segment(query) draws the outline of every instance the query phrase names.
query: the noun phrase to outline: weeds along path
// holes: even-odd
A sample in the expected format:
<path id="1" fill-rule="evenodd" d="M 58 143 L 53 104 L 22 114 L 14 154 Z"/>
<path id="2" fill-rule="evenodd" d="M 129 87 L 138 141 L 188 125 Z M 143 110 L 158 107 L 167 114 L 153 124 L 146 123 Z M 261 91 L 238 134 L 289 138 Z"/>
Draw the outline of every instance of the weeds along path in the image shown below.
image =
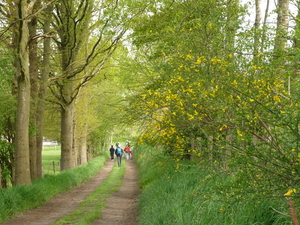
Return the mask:
<path id="1" fill-rule="evenodd" d="M 102 169 L 98 172 L 96 176 L 82 185 L 74 188 L 69 192 L 61 194 L 53 198 L 42 206 L 28 211 L 20 215 L 17 215 L 15 218 L 4 223 L 4 225 L 49 225 L 59 218 L 63 217 L 66 214 L 72 212 L 81 201 L 82 201 L 98 187 L 105 179 L 109 174 L 112 169 L 114 162 L 108 161 Z"/>

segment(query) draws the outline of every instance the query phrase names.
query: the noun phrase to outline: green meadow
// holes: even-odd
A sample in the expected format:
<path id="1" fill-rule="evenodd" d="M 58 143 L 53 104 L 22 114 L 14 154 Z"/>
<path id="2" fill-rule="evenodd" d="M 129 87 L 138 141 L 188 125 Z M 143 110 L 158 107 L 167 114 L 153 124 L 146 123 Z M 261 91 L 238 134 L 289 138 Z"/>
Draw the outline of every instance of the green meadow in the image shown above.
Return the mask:
<path id="1" fill-rule="evenodd" d="M 61 146 L 43 146 L 42 157 L 43 170 L 44 174 L 55 174 L 59 173 L 60 169 L 60 164 L 59 166 L 60 160 Z"/>

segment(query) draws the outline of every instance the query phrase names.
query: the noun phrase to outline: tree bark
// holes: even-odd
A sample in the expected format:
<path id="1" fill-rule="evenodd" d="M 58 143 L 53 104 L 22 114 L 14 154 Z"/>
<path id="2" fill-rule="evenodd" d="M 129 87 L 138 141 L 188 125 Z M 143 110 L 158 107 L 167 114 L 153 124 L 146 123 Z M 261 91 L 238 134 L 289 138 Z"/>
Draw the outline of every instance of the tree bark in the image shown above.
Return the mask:
<path id="1" fill-rule="evenodd" d="M 266 36 L 266 28 L 267 20 L 269 13 L 269 0 L 267 0 L 266 6 L 264 19 L 263 24 L 263 32 L 261 36 L 261 52 L 263 52 L 265 44 Z"/>
<path id="2" fill-rule="evenodd" d="M 297 5 L 297 9 L 298 9 L 295 21 L 296 25 L 295 26 L 295 30 L 294 45 L 295 48 L 300 48 L 300 21 L 299 23 L 300 19 L 300 1 L 298 1 Z"/>
<path id="3" fill-rule="evenodd" d="M 16 23 L 12 25 L 12 36 L 11 43 L 10 47 L 14 50 L 14 59 L 13 66 L 15 71 L 15 75 L 13 80 L 12 78 L 12 85 L 11 92 L 13 96 L 17 99 L 18 91 L 17 77 L 21 70 L 20 67 L 18 51 L 19 42 L 19 38 L 20 34 L 19 33 L 19 29 L 20 23 Z M 16 169 L 15 158 L 15 151 L 11 150 L 13 151 L 10 151 L 9 160 L 11 163 L 11 168 L 10 166 L 11 172 L 11 181 L 13 186 L 15 186 L 15 173 Z M 18 8 L 18 3 L 14 1 L 15 5 L 14 3 L 10 9 L 11 19 L 8 21 L 11 23 L 14 21 L 18 20 L 19 16 L 17 11 L 19 11 L 14 8 Z M 13 122 L 11 122 L 11 142 L 14 146 L 15 149 L 15 145 L 16 135 L 15 137 L 16 129 L 16 122 L 14 117 Z"/>
<path id="4" fill-rule="evenodd" d="M 255 4 L 256 8 L 255 15 L 254 32 L 254 51 L 253 53 L 255 57 L 258 53 L 259 49 L 259 40 L 260 36 L 259 32 L 258 32 L 260 28 L 261 18 L 261 1 L 259 0 L 255 0 Z"/>
<path id="5" fill-rule="evenodd" d="M 73 121 L 74 101 L 69 104 L 61 107 L 61 163 L 60 161 L 62 171 L 65 170 L 71 169 L 75 167 L 75 164 L 72 151 L 73 149 Z"/>
<path id="6" fill-rule="evenodd" d="M 76 167 L 80 164 L 78 156 L 79 147 L 78 146 L 78 141 L 76 137 L 77 122 L 75 122 L 76 118 L 75 113 L 76 115 L 76 109 L 74 109 L 73 114 L 73 137 L 72 154 L 72 158 L 74 162 L 74 167 Z M 74 103 L 74 108 L 76 104 L 77 103 Z"/>
<path id="7" fill-rule="evenodd" d="M 45 101 L 48 83 L 49 74 L 50 70 L 50 63 L 51 41 L 50 37 L 46 37 L 44 40 L 43 47 L 43 56 L 41 72 L 41 77 L 39 91 L 38 96 L 37 119 L 37 131 L 36 144 L 37 148 L 36 161 L 37 177 L 42 179 L 43 175 L 42 166 L 42 158 L 43 136 L 43 129 L 45 109 Z M 50 24 L 52 16 L 52 12 L 53 6 L 49 5 L 45 10 L 44 19 L 45 17 L 43 29 L 45 35 L 46 34 L 50 33 Z"/>
<path id="8" fill-rule="evenodd" d="M 36 128 L 36 120 L 38 89 L 38 66 L 37 43 L 36 37 L 37 33 L 37 16 L 33 16 L 28 24 L 29 28 L 29 60 L 30 64 L 29 69 L 30 74 L 31 96 L 31 101 L 30 120 L 31 118 L 30 127 L 29 147 L 30 149 L 30 163 L 31 181 L 35 180 L 37 178 L 37 174 L 36 167 L 37 169 L 36 160 L 37 154 L 36 135 L 37 137 Z M 37 4 L 34 5 L 34 11 L 37 10 Z"/>
<path id="9" fill-rule="evenodd" d="M 31 184 L 29 157 L 29 125 L 30 103 L 30 86 L 29 63 L 28 46 L 27 46 L 29 34 L 28 29 L 28 22 L 25 18 L 27 17 L 27 0 L 20 0 L 18 7 L 19 7 L 19 17 L 20 21 L 19 32 L 20 35 L 18 45 L 18 58 L 20 66 L 20 70 L 17 72 L 18 96 L 17 100 L 18 102 L 17 106 L 16 125 L 15 162 L 15 185 Z"/>
<path id="10" fill-rule="evenodd" d="M 281 51 L 285 49 L 287 42 L 286 34 L 287 34 L 289 23 L 289 0 L 278 0 L 278 7 L 277 26 L 276 30 L 275 43 L 274 48 L 275 52 Z"/>
<path id="11" fill-rule="evenodd" d="M 80 164 L 82 165 L 87 163 L 87 138 L 85 134 L 84 138 L 83 136 L 81 140 L 80 151 Z"/>

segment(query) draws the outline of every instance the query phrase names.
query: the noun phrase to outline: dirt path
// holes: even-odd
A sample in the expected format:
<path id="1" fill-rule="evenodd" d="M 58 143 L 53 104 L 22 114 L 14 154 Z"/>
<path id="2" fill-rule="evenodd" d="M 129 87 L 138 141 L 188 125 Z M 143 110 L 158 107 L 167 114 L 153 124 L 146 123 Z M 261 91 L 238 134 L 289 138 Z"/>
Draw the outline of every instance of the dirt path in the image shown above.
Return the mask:
<path id="1" fill-rule="evenodd" d="M 73 189 L 69 193 L 64 193 L 52 199 L 44 205 L 38 208 L 28 211 L 23 214 L 16 216 L 15 218 L 4 223 L 4 225 L 49 225 L 66 214 L 72 212 L 81 201 L 82 201 L 97 188 L 110 173 L 114 165 L 114 161 L 108 161 L 106 164 L 96 176 L 81 186 Z M 139 192 L 137 181 L 137 167 L 131 160 L 126 162 L 126 172 L 123 179 L 124 185 L 120 187 L 119 192 L 113 193 L 110 199 L 107 200 L 107 207 L 103 212 L 103 218 L 93 222 L 94 225 L 99 224 L 112 225 L 116 224 L 121 225 L 132 225 L 137 224 L 137 199 Z"/>
<path id="2" fill-rule="evenodd" d="M 111 197 L 107 201 L 107 208 L 103 210 L 102 218 L 93 222 L 92 225 L 136 225 L 137 223 L 138 208 L 137 207 L 137 198 L 140 193 L 137 183 L 138 172 L 137 171 L 137 166 L 130 159 L 126 163 L 126 172 L 124 178 L 122 179 L 125 184 L 120 187 L 119 192 L 113 193 Z"/>

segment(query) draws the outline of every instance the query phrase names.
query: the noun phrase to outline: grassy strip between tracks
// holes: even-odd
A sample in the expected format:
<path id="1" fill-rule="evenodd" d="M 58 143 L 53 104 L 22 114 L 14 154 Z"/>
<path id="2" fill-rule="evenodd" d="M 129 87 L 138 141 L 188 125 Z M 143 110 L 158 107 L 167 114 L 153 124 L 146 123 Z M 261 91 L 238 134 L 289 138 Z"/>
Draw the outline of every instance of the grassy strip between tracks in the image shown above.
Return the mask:
<path id="1" fill-rule="evenodd" d="M 78 167 L 67 171 L 61 172 L 57 175 L 47 175 L 42 179 L 35 180 L 31 185 L 23 185 L 7 189 L 0 189 L 0 223 L 9 219 L 16 215 L 26 211 L 37 207 L 43 204 L 50 199 L 55 196 L 61 193 L 69 191 L 71 187 L 77 186 L 89 179 L 93 176 L 104 166 L 109 154 L 106 152 L 101 155 L 101 156 L 94 159 L 88 163 L 84 165 Z"/>
<path id="2" fill-rule="evenodd" d="M 101 212 L 105 207 L 105 200 L 107 200 L 113 192 L 117 192 L 122 183 L 121 178 L 125 175 L 125 170 L 126 160 L 123 160 L 121 167 L 114 166 L 110 174 L 98 188 L 83 201 L 79 205 L 76 210 L 62 218 L 61 218 L 54 223 L 54 225 L 71 224 L 89 224 L 101 216 Z"/>

